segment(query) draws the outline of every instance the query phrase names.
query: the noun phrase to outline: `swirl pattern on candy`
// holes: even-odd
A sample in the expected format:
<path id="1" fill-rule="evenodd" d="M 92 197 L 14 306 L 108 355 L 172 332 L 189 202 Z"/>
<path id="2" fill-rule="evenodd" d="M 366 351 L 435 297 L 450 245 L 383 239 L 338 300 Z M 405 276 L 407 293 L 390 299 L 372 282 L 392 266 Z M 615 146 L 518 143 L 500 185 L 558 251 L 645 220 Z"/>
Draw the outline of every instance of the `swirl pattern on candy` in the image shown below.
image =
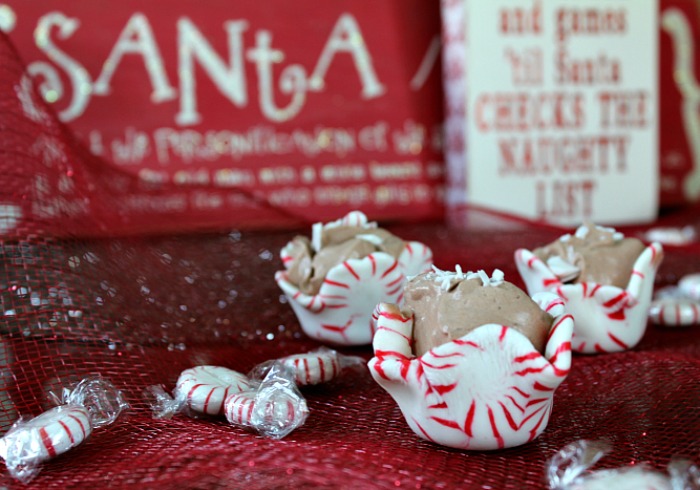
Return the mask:
<path id="1" fill-rule="evenodd" d="M 255 389 L 231 395 L 226 399 L 224 412 L 229 423 L 253 429 L 260 434 L 275 439 L 281 439 L 297 428 L 304 424 L 309 413 L 305 399 L 300 392 L 294 380 L 298 376 L 290 366 L 278 361 L 273 363 Z"/>
<path id="2" fill-rule="evenodd" d="M 700 324 L 700 274 L 694 273 L 682 277 L 677 286 L 668 286 L 657 291 L 649 309 L 649 317 L 653 323 L 665 327 L 685 327 Z"/>
<path id="3" fill-rule="evenodd" d="M 465 301 L 461 293 L 451 294 L 462 281 L 483 281 L 481 288 L 493 288 L 494 297 L 504 291 L 503 303 L 483 303 L 481 307 L 492 310 L 497 318 L 499 307 L 515 297 L 509 286 L 504 287 L 502 274 L 497 273 L 490 277 L 483 272 L 462 274 L 459 270 L 455 274 L 436 271 L 430 279 L 441 285 L 448 301 L 434 301 L 436 311 L 424 318 L 408 309 L 401 310 L 398 306 L 384 303 L 378 305 L 375 311 L 378 326 L 373 342 L 375 356 L 368 365 L 372 376 L 397 402 L 409 426 L 418 436 L 441 445 L 470 450 L 490 450 L 521 445 L 534 439 L 546 428 L 552 408 L 554 392 L 569 372 L 571 360 L 570 342 L 573 330 L 573 317 L 565 313 L 561 299 L 554 294 L 544 293 L 531 301 L 523 291 L 517 301 L 531 302 L 542 310 L 540 317 L 549 318 L 545 323 L 543 351 L 538 351 L 527 336 L 509 325 L 492 322 L 469 326 L 466 333 L 452 327 L 470 323 L 467 316 L 459 325 L 445 325 L 440 319 L 447 319 L 439 310 L 446 311 L 448 303 L 456 307 Z M 414 341 L 422 329 L 436 329 L 442 333 L 461 335 L 429 349 L 420 356 L 413 352 Z M 438 318 L 438 325 L 425 325 L 426 317 Z M 518 308 L 508 317 L 517 319 L 522 309 Z M 479 307 L 474 301 L 465 312 Z M 415 278 L 406 287 L 408 297 Z"/>
<path id="4" fill-rule="evenodd" d="M 296 355 L 285 358 L 282 362 L 288 366 L 293 367 L 295 374 L 295 382 L 299 385 L 310 385 L 322 383 L 329 381 L 336 377 L 340 370 L 340 365 L 336 356 L 325 353 L 321 353 L 312 356 L 306 355 Z"/>
<path id="5" fill-rule="evenodd" d="M 284 437 L 304 423 L 308 415 L 308 408 L 299 387 L 328 382 L 338 376 L 346 368 L 365 364 L 360 357 L 342 355 L 331 349 L 322 347 L 314 351 L 287 356 L 279 359 L 267 361 L 256 365 L 247 376 L 227 368 L 215 366 L 198 366 L 181 372 L 172 397 L 160 386 L 150 386 L 144 394 L 150 403 L 155 418 L 169 418 L 180 413 L 191 415 L 198 413 L 210 415 L 224 415 L 231 424 L 251 429 L 264 436 L 277 439 Z"/>
<path id="6" fill-rule="evenodd" d="M 546 291 L 555 293 L 561 297 L 568 311 L 577 321 L 572 343 L 573 351 L 581 353 L 600 353 L 617 352 L 633 348 L 641 339 L 646 329 L 647 313 L 651 300 L 656 272 L 663 258 L 663 248 L 657 242 L 645 247 L 639 240 L 628 238 L 613 229 L 586 224 L 578 228 L 574 235 L 565 235 L 551 244 L 531 252 L 525 249 L 515 251 L 515 261 L 519 272 L 530 294 Z"/>
<path id="7" fill-rule="evenodd" d="M 311 240 L 304 237 L 296 237 L 281 250 L 281 257 L 286 269 L 276 273 L 275 279 L 287 297 L 306 334 L 321 341 L 341 345 L 361 345 L 370 343 L 373 335 L 372 311 L 375 305 L 382 301 L 400 303 L 402 299 L 402 288 L 406 277 L 429 270 L 432 263 L 432 253 L 428 247 L 418 242 L 406 242 L 377 227 L 377 223 L 369 222 L 363 213 L 355 210 L 339 220 L 325 224 L 318 223 L 313 226 Z"/>
<path id="8" fill-rule="evenodd" d="M 55 407 L 34 418 L 28 420 L 22 424 L 24 442 L 35 440 L 36 453 L 34 459 L 38 462 L 43 462 L 64 453 L 83 442 L 92 432 L 92 427 L 87 409 L 79 406 L 66 405 Z M 0 440 L 0 455 L 6 460 L 9 453 L 13 450 L 13 446 L 21 442 L 18 433 L 13 433 Z"/>
<path id="9" fill-rule="evenodd" d="M 176 391 L 180 396 L 184 397 L 189 408 L 195 412 L 212 415 L 220 415 L 224 413 L 224 403 L 229 394 L 242 392 L 251 388 L 251 383 L 245 375 L 223 367 L 213 366 L 198 366 L 182 372 L 176 384 Z"/>
<path id="10" fill-rule="evenodd" d="M 57 400 L 63 404 L 45 412 L 35 418 L 18 420 L 0 441 L 0 455 L 5 461 L 10 474 L 24 483 L 28 483 L 39 473 L 41 464 L 79 445 L 92 433 L 93 429 L 113 423 L 128 406 L 121 393 L 109 381 L 97 376 L 84 379 L 71 390 L 64 389 L 62 400 Z"/>

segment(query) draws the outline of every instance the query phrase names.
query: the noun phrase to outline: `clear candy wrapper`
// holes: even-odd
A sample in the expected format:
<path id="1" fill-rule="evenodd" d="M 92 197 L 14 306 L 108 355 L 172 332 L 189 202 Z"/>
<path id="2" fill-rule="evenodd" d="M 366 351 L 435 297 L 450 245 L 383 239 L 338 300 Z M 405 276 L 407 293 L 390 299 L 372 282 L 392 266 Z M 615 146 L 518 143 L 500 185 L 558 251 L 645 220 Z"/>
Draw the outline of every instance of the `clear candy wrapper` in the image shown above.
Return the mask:
<path id="1" fill-rule="evenodd" d="M 308 415 L 308 410 L 305 398 L 301 394 L 295 382 L 295 371 L 281 361 L 276 361 L 267 368 L 265 376 L 257 385 L 255 389 L 246 391 L 229 396 L 225 403 L 225 416 L 230 423 L 252 429 L 261 435 L 275 439 L 281 439 L 297 428 L 304 424 Z"/>
<path id="2" fill-rule="evenodd" d="M 223 415 L 225 399 L 231 394 L 247 390 L 251 388 L 250 380 L 245 375 L 224 367 L 203 365 L 184 370 L 179 377 L 172 395 L 168 394 L 163 387 L 158 385 L 149 387 L 144 394 L 154 413 L 154 417 L 168 419 L 177 414 L 182 413 L 193 418 L 199 414 L 212 415 Z"/>
<path id="3" fill-rule="evenodd" d="M 224 415 L 231 424 L 251 429 L 264 436 L 279 440 L 304 423 L 308 415 L 308 407 L 299 387 L 327 382 L 335 378 L 346 368 L 365 366 L 362 358 L 342 355 L 331 349 L 323 347 L 313 351 L 264 362 L 254 367 L 247 376 L 223 367 L 211 366 L 200 366 L 183 371 L 172 394 L 168 394 L 162 386 L 151 386 L 145 393 L 156 418 L 169 418 L 180 413 L 194 417 L 199 414 Z"/>
<path id="4" fill-rule="evenodd" d="M 325 347 L 320 348 L 304 354 L 291 355 L 280 359 L 267 361 L 255 366 L 248 375 L 250 379 L 262 380 L 270 368 L 274 363 L 279 362 L 290 368 L 297 386 L 313 385 L 328 382 L 335 378 L 344 370 L 348 368 L 365 368 L 365 361 L 360 357 L 343 355 L 332 349 Z"/>
<path id="5" fill-rule="evenodd" d="M 69 450 L 83 442 L 91 433 L 93 429 L 112 424 L 128 406 L 121 392 L 108 381 L 96 375 L 85 379 L 71 389 L 64 388 L 61 399 L 53 394 L 52 398 L 60 405 L 34 418 L 23 418 L 18 420 L 0 440 L 0 455 L 4 460 L 11 475 L 24 483 L 31 481 L 39 472 L 43 463 Z"/>
<path id="6" fill-rule="evenodd" d="M 700 490 L 700 468 L 685 460 L 674 460 L 669 465 L 667 475 L 643 465 L 630 466 L 624 468 L 589 471 L 611 448 L 607 442 L 581 440 L 568 445 L 555 454 L 546 464 L 546 478 L 550 489 L 555 490 L 660 490 Z"/>
<path id="7" fill-rule="evenodd" d="M 187 404 L 186 394 L 184 394 L 176 388 L 172 395 L 167 392 L 163 385 L 152 385 L 145 389 L 143 396 L 149 404 L 153 413 L 153 418 L 160 419 L 169 419 L 176 415 L 181 413 L 190 416 L 196 416 L 196 414 L 192 413 Z"/>

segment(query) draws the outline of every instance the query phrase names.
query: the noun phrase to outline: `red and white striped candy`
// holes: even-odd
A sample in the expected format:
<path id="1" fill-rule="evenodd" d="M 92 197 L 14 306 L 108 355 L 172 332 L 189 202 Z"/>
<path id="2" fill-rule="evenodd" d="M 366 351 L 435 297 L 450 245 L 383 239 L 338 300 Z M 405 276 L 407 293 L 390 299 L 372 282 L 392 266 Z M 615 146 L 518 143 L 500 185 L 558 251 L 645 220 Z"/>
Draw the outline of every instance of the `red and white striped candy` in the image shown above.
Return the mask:
<path id="1" fill-rule="evenodd" d="M 294 374 L 294 381 L 298 386 L 313 385 L 330 381 L 340 373 L 341 369 L 337 353 L 333 351 L 327 352 L 314 352 L 289 356 L 280 360 L 284 365 L 292 370 Z"/>
<path id="2" fill-rule="evenodd" d="M 264 435 L 276 438 L 283 437 L 296 428 L 304 423 L 308 412 L 305 402 L 301 398 L 301 404 L 297 406 L 292 398 L 282 395 L 276 399 L 267 397 L 256 402 L 256 392 L 252 391 L 229 395 L 225 403 L 225 415 L 229 423 L 252 428 Z M 261 403 L 265 405 L 262 413 L 256 413 L 257 403 Z"/>
<path id="3" fill-rule="evenodd" d="M 243 393 L 237 393 L 228 396 L 225 402 L 224 411 L 225 416 L 228 421 L 233 424 L 246 426 L 250 426 L 250 422 L 255 404 L 255 392 L 245 392 Z"/>
<path id="4" fill-rule="evenodd" d="M 186 397 L 187 404 L 193 411 L 211 415 L 219 415 L 224 413 L 224 403 L 228 395 L 250 389 L 250 382 L 245 375 L 223 367 L 213 366 L 198 366 L 182 372 L 177 382 L 176 391 L 176 397 Z"/>
<path id="5" fill-rule="evenodd" d="M 679 281 L 678 286 L 680 290 L 683 294 L 689 298 L 696 300 L 700 300 L 700 273 L 696 273 L 694 274 L 686 275 Z"/>
<path id="6" fill-rule="evenodd" d="M 26 444 L 28 440 L 36 443 L 26 445 L 21 452 L 24 460 L 16 463 L 26 464 L 43 462 L 62 454 L 81 443 L 91 434 L 92 430 L 88 412 L 85 408 L 75 405 L 62 405 L 54 408 L 38 416 L 23 423 L 13 431 L 9 432 L 2 440 L 2 456 L 6 460 L 10 457 L 13 445 Z"/>
<path id="7" fill-rule="evenodd" d="M 700 324 L 700 303 L 689 299 L 669 298 L 665 298 L 653 301 L 649 309 L 649 317 L 655 324 L 667 327 L 680 327 Z"/>

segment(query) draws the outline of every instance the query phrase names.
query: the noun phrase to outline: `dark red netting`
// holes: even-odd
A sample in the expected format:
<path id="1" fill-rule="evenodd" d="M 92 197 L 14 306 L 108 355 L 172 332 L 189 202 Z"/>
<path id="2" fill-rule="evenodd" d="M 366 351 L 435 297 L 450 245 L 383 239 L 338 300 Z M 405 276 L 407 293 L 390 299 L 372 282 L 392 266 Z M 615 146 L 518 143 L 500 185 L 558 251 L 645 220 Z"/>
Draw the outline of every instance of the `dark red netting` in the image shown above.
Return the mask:
<path id="1" fill-rule="evenodd" d="M 122 390 L 133 408 L 114 425 L 96 430 L 84 444 L 46 464 L 30 486 L 38 488 L 101 487 L 172 488 L 544 488 L 544 463 L 560 448 L 579 439 L 608 439 L 615 449 L 598 467 L 616 467 L 644 463 L 663 470 L 673 457 L 684 456 L 700 464 L 700 328 L 666 329 L 650 326 L 642 343 L 628 353 L 575 357 L 570 375 L 556 393 L 554 410 L 547 431 L 533 443 L 513 449 L 483 453 L 454 451 L 423 441 L 410 431 L 394 401 L 364 371 L 349 373 L 327 385 L 304 390 L 311 413 L 305 425 L 280 441 L 268 440 L 228 425 L 224 420 L 178 416 L 170 420 L 154 420 L 141 392 L 149 385 L 162 383 L 171 390 L 181 370 L 200 364 L 223 365 L 244 373 L 261 361 L 318 347 L 306 337 L 272 277 L 281 266 L 277 253 L 295 231 L 258 232 L 238 231 L 160 236 L 142 234 L 148 222 L 122 218 L 117 198 L 122 189 L 138 184 L 85 153 L 40 101 L 31 86 L 23 86 L 21 65 L 4 37 L 0 42 L 0 225 L 5 235 L 0 244 L 0 333 L 0 429 L 5 432 L 19 415 L 36 415 L 52 406 L 46 395 L 89 374 L 101 373 Z M 395 226 L 390 229 L 402 237 L 423 241 L 432 247 L 438 268 L 501 268 L 510 280 L 520 285 L 512 255 L 517 247 L 532 248 L 558 237 L 558 230 L 486 219 L 472 212 L 463 217 L 467 228 L 451 229 L 440 223 Z M 684 247 L 667 247 L 656 285 L 674 284 L 684 274 L 700 271 L 700 248 L 697 243 Z M 700 226 L 698 208 L 677 211 L 662 218 L 659 224 Z M 2 469 L 0 487 L 21 487 Z M 367 347 L 342 350 L 369 359 L 372 351 Z"/>

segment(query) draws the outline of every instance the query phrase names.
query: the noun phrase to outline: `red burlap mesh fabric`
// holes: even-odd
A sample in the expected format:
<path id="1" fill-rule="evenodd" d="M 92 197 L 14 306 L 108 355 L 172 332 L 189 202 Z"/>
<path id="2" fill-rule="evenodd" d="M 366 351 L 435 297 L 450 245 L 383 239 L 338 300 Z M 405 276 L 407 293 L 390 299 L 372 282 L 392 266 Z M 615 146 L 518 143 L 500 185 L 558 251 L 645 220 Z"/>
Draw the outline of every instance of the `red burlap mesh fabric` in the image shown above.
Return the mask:
<path id="1" fill-rule="evenodd" d="M 0 242 L 0 335 L 0 430 L 5 431 L 19 415 L 36 415 L 50 407 L 46 394 L 94 372 L 109 378 L 124 392 L 133 408 L 114 425 L 97 430 L 83 445 L 46 464 L 32 486 L 39 488 L 91 487 L 182 488 L 544 488 L 544 462 L 563 446 L 578 439 L 609 439 L 615 449 L 599 466 L 608 467 L 646 463 L 662 470 L 673 456 L 686 456 L 700 464 L 700 328 L 668 330 L 650 326 L 641 344 L 631 352 L 598 356 L 576 356 L 569 377 L 556 393 L 553 415 L 545 433 L 531 444 L 508 450 L 473 454 L 439 447 L 420 439 L 411 432 L 394 402 L 364 371 L 350 372 L 330 384 L 304 390 L 311 412 L 306 424 L 281 441 L 267 440 L 212 418 L 154 420 L 141 394 L 146 386 L 162 383 L 171 390 L 181 370 L 199 364 L 223 365 L 242 372 L 265 360 L 312 349 L 318 345 L 306 338 L 272 278 L 279 267 L 278 251 L 295 232 L 227 232 L 193 235 L 110 238 L 110 232 L 142 229 L 146 224 L 120 220 L 113 185 L 121 176 L 115 171 L 105 170 L 83 151 L 38 101 L 33 112 L 21 83 L 21 66 L 4 40 L 0 41 L 0 224 L 10 234 Z M 471 213 L 465 229 L 450 229 L 440 223 L 392 227 L 398 235 L 430 244 L 440 268 L 502 269 L 508 278 L 520 285 L 511 255 L 516 247 L 531 248 L 559 236 L 556 230 L 515 225 L 493 230 Z M 700 247 L 668 248 L 658 279 L 658 285 L 674 284 L 685 273 L 700 271 Z M 661 220 L 668 225 L 700 224 L 697 209 L 678 212 Z M 2 469 L 0 486 L 20 486 Z M 370 348 L 344 349 L 369 360 Z M 57 208 L 36 218 L 36 210 L 52 204 Z M 63 195 L 73 197 L 62 204 L 50 198 Z M 93 232 L 102 238 L 76 238 Z"/>

